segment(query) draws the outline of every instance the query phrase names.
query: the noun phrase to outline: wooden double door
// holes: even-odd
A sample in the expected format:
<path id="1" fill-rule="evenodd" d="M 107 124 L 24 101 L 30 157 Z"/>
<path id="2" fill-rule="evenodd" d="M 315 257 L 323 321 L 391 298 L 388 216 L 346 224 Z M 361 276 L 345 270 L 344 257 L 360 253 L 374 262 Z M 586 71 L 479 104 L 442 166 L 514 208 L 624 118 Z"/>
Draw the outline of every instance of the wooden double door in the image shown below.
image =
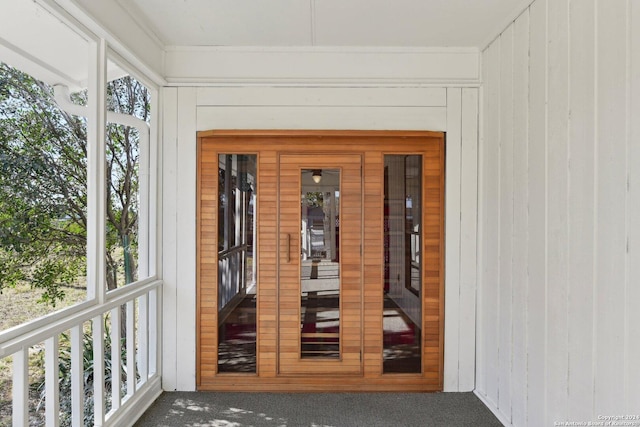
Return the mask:
<path id="1" fill-rule="evenodd" d="M 425 391 L 442 389 L 443 357 L 443 242 L 444 136 L 436 132 L 269 132 L 209 131 L 198 135 L 198 315 L 197 382 L 199 390 L 281 390 L 285 391 L 386 390 Z"/>

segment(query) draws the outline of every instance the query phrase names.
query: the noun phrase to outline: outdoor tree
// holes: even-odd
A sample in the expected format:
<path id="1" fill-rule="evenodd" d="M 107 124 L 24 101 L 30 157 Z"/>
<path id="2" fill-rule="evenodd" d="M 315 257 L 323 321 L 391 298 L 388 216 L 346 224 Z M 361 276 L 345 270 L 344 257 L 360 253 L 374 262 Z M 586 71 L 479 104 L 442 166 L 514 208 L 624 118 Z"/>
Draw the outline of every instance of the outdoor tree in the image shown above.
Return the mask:
<path id="1" fill-rule="evenodd" d="M 86 271 L 87 202 L 87 152 L 86 119 L 63 112 L 53 99 L 53 90 L 45 84 L 5 64 L 0 63 L 0 290 L 22 281 L 43 290 L 42 300 L 54 305 L 62 297 L 65 286 L 77 284 Z M 107 180 L 106 241 L 107 288 L 111 289 L 135 279 L 137 246 L 139 138 L 136 130 L 121 125 L 107 124 L 106 153 Z M 131 77 L 127 76 L 107 83 L 107 101 L 109 110 L 135 116 L 144 120 L 149 120 L 149 94 L 144 86 Z M 86 104 L 86 91 L 72 95 L 74 103 Z"/>

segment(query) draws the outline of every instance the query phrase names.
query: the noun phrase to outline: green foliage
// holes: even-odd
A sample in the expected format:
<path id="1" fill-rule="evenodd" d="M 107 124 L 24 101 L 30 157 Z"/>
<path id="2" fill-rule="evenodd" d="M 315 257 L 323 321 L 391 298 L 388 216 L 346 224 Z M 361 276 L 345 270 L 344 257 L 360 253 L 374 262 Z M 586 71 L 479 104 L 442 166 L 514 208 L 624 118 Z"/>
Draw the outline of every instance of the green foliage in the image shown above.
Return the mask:
<path id="1" fill-rule="evenodd" d="M 60 424 L 63 427 L 72 425 L 70 417 L 72 408 L 71 393 L 72 382 L 71 369 L 71 342 L 69 334 L 65 333 L 60 335 L 58 364 L 59 372 Z M 94 418 L 93 407 L 95 368 L 93 361 L 94 345 L 92 331 L 90 327 L 83 332 L 82 349 L 82 358 L 84 401 L 84 425 L 93 425 Z M 111 360 L 111 334 L 108 319 L 105 319 L 103 340 L 104 346 L 104 385 L 108 396 L 113 393 L 112 384 L 113 366 Z M 127 375 L 126 368 L 127 357 L 126 348 L 126 339 L 122 337 L 120 355 L 121 365 L 119 374 L 121 379 L 121 389 L 115 393 L 122 393 L 126 386 Z M 39 379 L 33 383 L 33 388 L 40 394 L 40 402 L 35 412 L 42 410 L 46 398 L 45 379 L 42 374 Z M 39 372 L 44 372 L 44 351 L 41 351 L 31 363 L 35 367 L 40 367 Z M 106 399 L 106 410 L 109 411 L 111 407 L 111 399 Z"/>
<path id="2" fill-rule="evenodd" d="M 0 290 L 5 286 L 13 286 L 19 281 L 27 281 L 35 288 L 44 289 L 42 300 L 54 305 L 64 295 L 60 285 L 73 283 L 83 269 L 79 267 L 84 264 L 86 235 L 86 135 L 84 123 L 79 119 L 62 113 L 53 102 L 51 89 L 42 83 L 4 64 L 0 64 L 0 270 Z"/>
<path id="3" fill-rule="evenodd" d="M 86 271 L 87 209 L 87 145 L 86 120 L 60 110 L 53 97 L 53 90 L 45 84 L 7 65 L 0 63 L 0 289 L 25 281 L 33 287 L 44 290 L 42 301 L 55 306 L 64 294 L 64 286 L 76 284 Z M 137 234 L 139 205 L 138 192 L 139 139 L 136 129 L 108 123 L 106 147 L 107 204 L 106 209 L 107 220 L 106 239 L 107 287 L 111 290 L 124 282 L 122 271 L 124 266 L 122 242 L 125 238 L 129 243 L 126 262 L 135 272 L 138 243 Z M 109 83 L 107 89 L 107 103 L 110 110 L 148 120 L 150 104 L 146 88 L 134 79 L 127 76 Z M 87 93 L 79 93 L 72 96 L 74 103 L 86 105 Z"/>
<path id="4" fill-rule="evenodd" d="M 20 281 L 25 280 L 25 275 L 22 269 L 19 268 L 19 263 L 17 258 L 13 257 L 10 253 L 0 250 L 0 283 L 13 287 Z M 2 288 L 0 285 L 0 293 L 2 292 Z"/>
<path id="5" fill-rule="evenodd" d="M 322 207 L 323 205 L 323 198 L 324 196 L 322 192 L 307 192 L 305 196 L 307 206 L 312 207 Z"/>
<path id="6" fill-rule="evenodd" d="M 59 283 L 72 283 L 76 280 L 84 265 L 78 258 L 74 258 L 66 259 L 62 257 L 54 257 L 43 260 L 34 267 L 32 275 L 32 286 L 44 290 L 40 300 L 42 302 L 49 303 L 55 307 L 57 301 L 61 300 L 64 296 L 64 292 L 60 288 Z"/>

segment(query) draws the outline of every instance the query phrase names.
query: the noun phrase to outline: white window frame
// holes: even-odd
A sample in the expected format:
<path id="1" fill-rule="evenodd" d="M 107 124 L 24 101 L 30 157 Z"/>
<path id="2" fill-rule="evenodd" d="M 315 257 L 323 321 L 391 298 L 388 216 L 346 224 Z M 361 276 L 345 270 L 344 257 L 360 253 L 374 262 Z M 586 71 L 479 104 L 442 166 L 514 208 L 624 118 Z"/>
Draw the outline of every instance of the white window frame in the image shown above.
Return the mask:
<path id="1" fill-rule="evenodd" d="M 0 359 L 10 354 L 5 348 L 21 337 L 53 323 L 63 322 L 67 318 L 82 311 L 118 298 L 122 293 L 133 292 L 158 279 L 158 273 L 161 269 L 161 231 L 158 227 L 161 223 L 159 178 L 160 174 L 159 128 L 160 108 L 158 84 L 122 58 L 116 47 L 111 47 L 106 38 L 97 36 L 62 8 L 46 0 L 37 2 L 88 42 L 87 117 L 87 265 L 87 297 L 84 301 L 32 320 L 0 332 Z M 149 173 L 143 196 L 141 189 L 141 204 L 144 196 L 146 201 L 145 214 L 146 227 L 145 244 L 145 277 L 126 286 L 106 293 L 106 237 L 105 233 L 106 217 L 106 170 L 104 166 L 106 153 L 106 104 L 107 64 L 109 60 L 115 62 L 148 88 L 150 93 L 152 114 L 150 123 L 149 148 L 146 152 L 144 165 Z M 38 68 L 48 66 L 33 58 L 25 56 L 23 52 L 13 51 L 14 55 L 20 55 L 26 63 Z M 149 301 L 149 308 L 155 312 L 159 301 Z M 141 152 L 140 169 L 144 166 Z M 148 331 L 154 335 L 158 331 Z"/>
<path id="2" fill-rule="evenodd" d="M 148 89 L 151 99 L 151 118 L 149 124 L 149 130 L 148 147 L 143 142 L 143 137 L 140 138 L 139 177 L 139 187 L 140 209 L 138 216 L 139 250 L 138 257 L 139 279 L 134 282 L 110 291 L 106 291 L 106 277 L 103 286 L 107 300 L 118 297 L 128 287 L 146 284 L 158 278 L 158 262 L 159 258 L 158 243 L 158 238 L 160 218 L 159 206 L 160 200 L 158 196 L 159 164 L 158 122 L 159 108 L 159 87 L 147 78 L 114 50 L 110 46 L 107 50 L 105 64 L 111 61 L 141 83 Z M 106 200 L 106 187 L 103 187 L 104 192 L 102 200 Z M 103 252 L 102 262 L 107 254 Z M 106 242 L 102 249 L 106 252 Z M 105 141 L 106 139 L 106 121 L 105 123 Z M 105 94 L 107 83 L 105 79 Z M 103 184 L 106 186 L 106 176 Z M 104 271 L 107 265 L 103 265 Z"/>

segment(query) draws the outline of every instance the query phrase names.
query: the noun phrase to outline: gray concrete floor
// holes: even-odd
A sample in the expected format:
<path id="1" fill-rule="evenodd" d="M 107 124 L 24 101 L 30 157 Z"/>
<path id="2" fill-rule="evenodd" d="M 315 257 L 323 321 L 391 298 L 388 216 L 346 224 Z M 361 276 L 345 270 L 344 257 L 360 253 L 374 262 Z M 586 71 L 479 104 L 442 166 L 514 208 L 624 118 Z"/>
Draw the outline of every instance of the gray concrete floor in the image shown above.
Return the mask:
<path id="1" fill-rule="evenodd" d="M 149 426 L 158 427 L 186 426 L 195 427 L 213 427 L 278 426 L 299 427 L 303 426 L 324 427 L 350 427 L 451 426 L 496 427 L 503 426 L 473 393 L 224 393 L 202 392 L 165 392 L 134 426 L 141 427 Z"/>

